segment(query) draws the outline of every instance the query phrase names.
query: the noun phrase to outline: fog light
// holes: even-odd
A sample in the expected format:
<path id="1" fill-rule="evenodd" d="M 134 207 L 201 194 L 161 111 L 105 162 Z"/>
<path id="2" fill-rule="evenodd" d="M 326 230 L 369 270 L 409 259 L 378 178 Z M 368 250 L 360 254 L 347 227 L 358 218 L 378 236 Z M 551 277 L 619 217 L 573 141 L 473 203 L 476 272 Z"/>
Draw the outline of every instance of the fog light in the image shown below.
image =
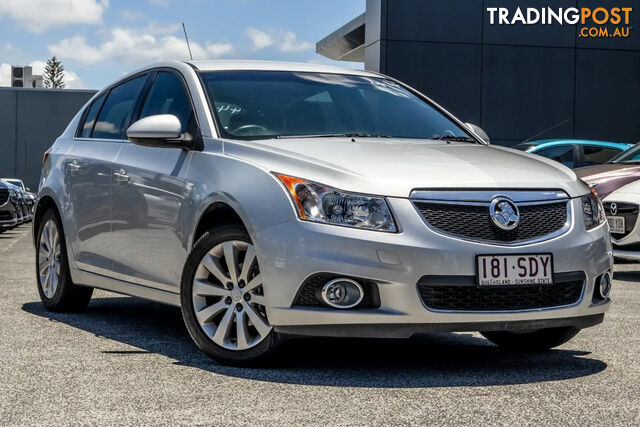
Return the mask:
<path id="1" fill-rule="evenodd" d="M 601 275 L 598 285 L 598 291 L 601 298 L 606 298 L 609 296 L 611 289 L 611 276 L 609 272 L 607 272 Z"/>
<path id="2" fill-rule="evenodd" d="M 321 295 L 324 302 L 333 308 L 346 309 L 354 307 L 362 301 L 363 297 L 363 290 L 360 284 L 352 279 L 344 278 L 337 278 L 328 282 L 323 286 Z"/>

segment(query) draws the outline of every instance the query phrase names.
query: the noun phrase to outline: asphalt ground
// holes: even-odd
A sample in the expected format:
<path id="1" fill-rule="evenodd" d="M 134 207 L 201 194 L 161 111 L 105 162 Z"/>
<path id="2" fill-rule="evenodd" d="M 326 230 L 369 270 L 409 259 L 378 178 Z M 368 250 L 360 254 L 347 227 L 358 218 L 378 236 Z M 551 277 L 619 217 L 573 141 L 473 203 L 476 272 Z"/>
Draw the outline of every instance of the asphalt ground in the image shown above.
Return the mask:
<path id="1" fill-rule="evenodd" d="M 192 425 L 478 425 L 640 425 L 640 263 L 617 265 L 612 296 L 614 303 L 603 324 L 583 331 L 569 343 L 551 352 L 533 355 L 505 353 L 476 334 L 436 334 L 409 340 L 364 340 L 312 339 L 293 341 L 284 346 L 275 365 L 265 369 L 244 369 L 219 366 L 206 357 L 190 341 L 178 309 L 138 299 L 97 291 L 87 311 L 80 314 L 59 314 L 46 312 L 39 302 L 35 281 L 34 254 L 28 225 L 0 235 L 0 425 Z"/>

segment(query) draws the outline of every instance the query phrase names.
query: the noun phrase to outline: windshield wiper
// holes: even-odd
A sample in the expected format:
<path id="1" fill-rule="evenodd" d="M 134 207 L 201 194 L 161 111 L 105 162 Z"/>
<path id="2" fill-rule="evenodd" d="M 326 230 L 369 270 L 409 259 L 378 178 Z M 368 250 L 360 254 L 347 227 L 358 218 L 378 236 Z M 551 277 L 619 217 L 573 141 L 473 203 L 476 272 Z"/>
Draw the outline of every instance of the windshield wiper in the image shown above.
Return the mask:
<path id="1" fill-rule="evenodd" d="M 472 142 L 477 142 L 476 140 L 470 137 L 464 136 L 443 135 L 441 136 L 436 136 L 428 139 L 437 140 L 451 141 Z"/>
<path id="2" fill-rule="evenodd" d="M 364 138 L 392 138 L 388 135 L 377 134 L 363 133 L 337 133 L 335 134 L 313 134 L 291 135 L 278 135 L 274 137 L 277 139 L 282 139 L 305 138 L 317 138 L 334 137 L 338 137 L 357 138 L 355 137 Z"/>

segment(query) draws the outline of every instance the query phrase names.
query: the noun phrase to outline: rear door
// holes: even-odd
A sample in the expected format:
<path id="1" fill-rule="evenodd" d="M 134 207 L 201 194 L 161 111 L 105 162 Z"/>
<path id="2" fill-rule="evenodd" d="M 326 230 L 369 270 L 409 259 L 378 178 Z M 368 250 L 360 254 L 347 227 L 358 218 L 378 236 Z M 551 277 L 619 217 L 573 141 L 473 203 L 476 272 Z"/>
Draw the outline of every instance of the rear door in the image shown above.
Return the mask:
<path id="1" fill-rule="evenodd" d="M 74 257 L 80 269 L 103 274 L 111 269 L 113 252 L 110 243 L 110 197 L 113 163 L 123 144 L 122 130 L 131 113 L 131 108 L 145 83 L 148 75 L 141 75 L 115 86 L 96 99 L 86 111 L 76 134 L 73 145 L 64 160 L 65 188 L 63 208 L 66 212 L 64 217 L 69 218 L 67 229 Z"/>
<path id="2" fill-rule="evenodd" d="M 172 291 L 178 291 L 183 266 L 187 256 L 186 239 L 187 231 L 179 221 L 181 208 L 186 200 L 185 179 L 192 152 L 174 148 L 145 147 L 128 143 L 123 146 L 115 162 L 116 176 L 112 184 L 112 240 L 114 247 L 114 261 L 116 270 L 121 278 L 130 282 Z M 157 114 L 173 114 L 181 121 L 183 131 L 195 136 L 199 132 L 190 97 L 184 82 L 179 74 L 170 70 L 159 70 L 154 75 L 149 90 L 131 121 Z"/>

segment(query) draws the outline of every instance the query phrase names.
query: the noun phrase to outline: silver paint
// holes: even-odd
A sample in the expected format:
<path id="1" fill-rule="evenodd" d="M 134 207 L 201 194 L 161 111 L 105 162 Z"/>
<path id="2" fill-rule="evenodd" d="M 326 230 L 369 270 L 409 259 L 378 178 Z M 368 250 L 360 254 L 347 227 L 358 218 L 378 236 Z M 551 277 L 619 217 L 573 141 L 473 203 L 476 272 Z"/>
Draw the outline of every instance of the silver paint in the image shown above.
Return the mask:
<path id="1" fill-rule="evenodd" d="M 595 306 L 587 296 L 574 306 L 550 310 L 490 313 L 436 313 L 424 309 L 415 286 L 422 275 L 474 275 L 476 254 L 553 253 L 556 272 L 584 271 L 586 276 L 584 295 L 592 295 L 596 277 L 612 267 L 612 249 L 606 224 L 586 232 L 579 198 L 589 190 L 568 168 L 546 159 L 503 147 L 431 140 L 334 138 L 243 141 L 219 139 L 203 88 L 194 67 L 207 70 L 261 69 L 350 73 L 372 77 L 376 74 L 317 65 L 232 61 L 191 63 L 167 62 L 148 67 L 172 68 L 183 76 L 188 86 L 203 137 L 203 151 L 142 147 L 123 141 L 91 140 L 74 138 L 81 111 L 52 146 L 50 159 L 43 169 L 39 199 L 50 198 L 61 213 L 73 282 L 179 306 L 180 276 L 201 217 L 211 205 L 222 203 L 231 207 L 244 222 L 252 241 L 264 290 L 264 303 L 269 325 L 372 324 L 440 323 L 550 319 L 601 313 L 609 309 L 609 303 Z M 449 192 L 457 189 L 513 195 L 514 202 L 542 192 L 550 199 L 566 199 L 569 206 L 570 224 L 562 234 L 545 241 L 513 247 L 461 240 L 432 231 L 414 208 L 411 197 L 433 192 Z M 300 221 L 284 186 L 275 177 L 274 172 L 297 176 L 347 191 L 386 196 L 400 231 L 396 233 L 384 233 Z M 318 271 L 360 277 L 378 282 L 381 305 L 378 309 L 340 310 L 312 307 L 291 307 L 301 282 Z M 380 253 L 393 254 L 393 263 L 383 263 L 379 258 Z"/>

